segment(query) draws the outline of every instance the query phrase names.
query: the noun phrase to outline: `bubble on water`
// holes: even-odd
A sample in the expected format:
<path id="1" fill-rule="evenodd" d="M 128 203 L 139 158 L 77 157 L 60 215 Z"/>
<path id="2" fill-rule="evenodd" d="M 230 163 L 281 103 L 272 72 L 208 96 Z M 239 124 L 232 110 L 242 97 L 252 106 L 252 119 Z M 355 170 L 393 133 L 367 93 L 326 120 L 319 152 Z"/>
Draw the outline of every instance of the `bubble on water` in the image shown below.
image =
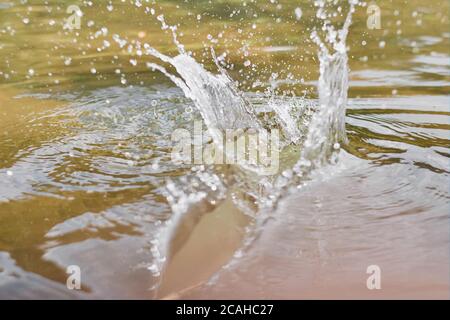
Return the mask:
<path id="1" fill-rule="evenodd" d="M 137 60 L 135 59 L 130 59 L 129 61 L 131 65 L 136 66 L 137 64 Z"/>
<path id="2" fill-rule="evenodd" d="M 398 90 L 397 89 L 393 89 L 392 91 L 392 95 L 397 95 L 398 94 Z"/>
<path id="3" fill-rule="evenodd" d="M 90 71 L 92 74 L 96 74 L 97 72 L 98 71 L 94 68 L 91 68 Z"/>
<path id="4" fill-rule="evenodd" d="M 13 172 L 9 170 L 6 171 L 7 176 L 13 176 Z"/>
<path id="5" fill-rule="evenodd" d="M 384 41 L 380 41 L 379 44 L 379 48 L 383 48 L 381 49 L 385 48 L 386 44 L 386 42 Z"/>
<path id="6" fill-rule="evenodd" d="M 244 62 L 244 66 L 247 67 L 249 67 L 251 65 L 251 61 L 249 60 L 248 60 Z"/>
<path id="7" fill-rule="evenodd" d="M 55 23 L 55 20 L 50 20 L 48 24 L 51 26 L 55 25 L 56 21 Z"/>
<path id="8" fill-rule="evenodd" d="M 28 72 L 29 75 L 32 76 L 36 73 L 35 72 L 33 69 L 29 69 Z"/>
<path id="9" fill-rule="evenodd" d="M 335 143 L 333 146 L 333 147 L 335 150 L 339 150 L 341 146 L 340 145 L 339 143 Z"/>
<path id="10" fill-rule="evenodd" d="M 21 21 L 25 24 L 27 24 L 31 21 L 27 18 L 25 18 Z"/>
<path id="11" fill-rule="evenodd" d="M 67 67 L 68 66 L 71 64 L 72 60 L 70 57 L 66 57 L 68 58 L 65 58 L 64 63 Z"/>

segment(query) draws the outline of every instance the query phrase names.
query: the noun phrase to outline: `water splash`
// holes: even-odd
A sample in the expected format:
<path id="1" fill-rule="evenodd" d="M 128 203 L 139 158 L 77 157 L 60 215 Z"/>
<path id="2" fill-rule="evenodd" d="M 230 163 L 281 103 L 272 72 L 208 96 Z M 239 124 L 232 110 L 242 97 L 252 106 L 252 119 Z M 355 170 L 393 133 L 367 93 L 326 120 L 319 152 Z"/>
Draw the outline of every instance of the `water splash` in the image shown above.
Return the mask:
<path id="1" fill-rule="evenodd" d="M 325 20 L 323 27 L 327 33 L 327 42 L 331 44 L 333 52 L 332 54 L 327 46 L 321 39 L 316 30 L 311 35 L 314 42 L 318 45 L 319 49 L 318 56 L 320 64 L 320 75 L 318 83 L 319 104 L 318 109 L 311 122 L 308 135 L 302 152 L 301 161 L 309 161 L 314 163 L 318 166 L 322 165 L 330 159 L 330 154 L 335 150 L 339 149 L 339 143 L 347 143 L 347 139 L 345 129 L 345 112 L 347 103 L 348 81 L 349 70 L 346 41 L 353 14 L 357 1 L 350 2 L 350 9 L 342 29 L 337 32 L 329 20 Z M 319 1 L 320 10 L 318 14 L 320 17 L 325 2 Z"/>
<path id="2" fill-rule="evenodd" d="M 233 200 L 239 208 L 249 209 L 252 203 L 257 203 L 256 210 L 263 210 L 272 207 L 290 187 L 299 185 L 312 171 L 336 159 L 336 155 L 341 143 L 347 143 L 345 128 L 345 111 L 347 102 L 348 78 L 349 71 L 346 41 L 357 1 L 349 0 L 350 8 L 342 28 L 336 31 L 325 10 L 326 2 L 322 1 L 314 2 L 319 8 L 316 15 L 323 21 L 322 30 L 327 33 L 324 42 L 316 30 L 310 36 L 319 48 L 320 75 L 317 87 L 319 98 L 312 117 L 306 110 L 310 110 L 304 102 L 299 109 L 292 105 L 283 105 L 279 103 L 274 90 L 268 90 L 266 106 L 273 111 L 279 125 L 285 133 L 286 139 L 284 146 L 295 145 L 298 151 L 298 162 L 272 178 L 256 176 L 250 177 L 244 166 L 231 172 L 232 179 L 225 178 L 223 173 L 218 172 L 213 168 L 201 168 L 186 181 L 176 184 L 171 180 L 166 186 L 166 197 L 173 210 L 173 218 L 160 234 L 163 239 L 162 250 L 166 255 L 170 242 L 176 231 L 176 227 L 190 209 L 197 203 L 207 200 L 215 201 L 224 198 L 230 191 Z M 144 44 L 145 53 L 174 68 L 177 74 L 172 73 L 158 63 L 146 63 L 149 68 L 162 72 L 182 90 L 186 97 L 193 101 L 216 143 L 222 143 L 221 137 L 216 135 L 216 129 L 224 131 L 228 129 L 260 129 L 270 124 L 261 120 L 255 108 L 237 88 L 236 84 L 221 66 L 212 49 L 212 56 L 220 72 L 216 75 L 204 69 L 185 49 L 177 39 L 176 28 L 166 24 L 164 18 L 161 14 L 158 18 L 164 29 L 170 29 L 179 54 L 174 57 L 164 55 L 148 44 Z M 165 256 L 159 269 L 163 271 Z M 197 181 L 196 187 L 192 187 L 193 180 Z M 209 185 L 214 182 L 215 190 Z M 302 115 L 292 114 L 293 110 Z"/>
<path id="3" fill-rule="evenodd" d="M 176 27 L 168 26 L 165 22 L 163 15 L 159 15 L 158 19 L 162 24 L 163 29 L 169 28 L 172 32 L 174 41 L 180 54 L 174 57 L 166 56 L 147 44 L 144 45 L 147 54 L 173 66 L 178 74 L 177 76 L 168 72 L 166 68 L 156 63 L 147 63 L 148 67 L 161 72 L 176 84 L 184 92 L 185 96 L 189 98 L 193 101 L 200 112 L 208 129 L 217 129 L 224 131 L 227 129 L 246 129 L 250 128 L 259 129 L 261 126 L 259 121 L 256 117 L 251 105 L 243 96 L 237 88 L 234 82 L 223 68 L 219 64 L 213 52 L 213 55 L 220 72 L 219 74 L 214 74 L 206 70 L 191 57 L 177 39 L 176 32 Z M 213 130 L 210 130 L 212 137 L 219 143 L 219 138 Z"/>
<path id="4" fill-rule="evenodd" d="M 312 32 L 311 38 L 319 48 L 318 55 L 320 66 L 320 74 L 317 87 L 319 98 L 319 103 L 308 127 L 308 133 L 300 154 L 300 158 L 293 168 L 292 173 L 289 169 L 277 182 L 277 187 L 284 186 L 296 185 L 303 180 L 315 169 L 319 168 L 328 163 L 336 161 L 341 145 L 348 142 L 345 129 L 345 114 L 347 103 L 349 70 L 346 40 L 352 21 L 352 16 L 355 11 L 355 7 L 360 2 L 356 0 L 349 0 L 349 10 L 342 28 L 337 31 L 329 19 L 333 14 L 327 14 L 325 1 L 320 0 L 314 3 L 318 8 L 317 15 L 323 22 L 322 29 L 326 34 L 324 42 L 316 29 Z M 297 178 L 286 179 L 286 174 L 289 178 L 294 174 Z M 339 6 L 339 11 L 343 10 Z"/>

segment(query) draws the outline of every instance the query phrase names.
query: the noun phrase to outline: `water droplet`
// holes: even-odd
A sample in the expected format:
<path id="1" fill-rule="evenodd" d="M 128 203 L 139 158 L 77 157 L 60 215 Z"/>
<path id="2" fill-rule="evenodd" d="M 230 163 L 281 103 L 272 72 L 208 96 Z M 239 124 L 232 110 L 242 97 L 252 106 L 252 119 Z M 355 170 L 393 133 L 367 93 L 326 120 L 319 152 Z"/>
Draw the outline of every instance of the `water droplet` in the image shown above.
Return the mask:
<path id="1" fill-rule="evenodd" d="M 302 15 L 303 13 L 301 8 L 297 7 L 295 10 L 296 19 L 299 21 L 300 19 L 301 21 Z"/>
<path id="2" fill-rule="evenodd" d="M 157 265 L 155 264 L 153 264 L 149 266 L 148 265 L 147 269 L 152 272 L 157 273 L 155 272 L 159 272 L 159 269 Z"/>

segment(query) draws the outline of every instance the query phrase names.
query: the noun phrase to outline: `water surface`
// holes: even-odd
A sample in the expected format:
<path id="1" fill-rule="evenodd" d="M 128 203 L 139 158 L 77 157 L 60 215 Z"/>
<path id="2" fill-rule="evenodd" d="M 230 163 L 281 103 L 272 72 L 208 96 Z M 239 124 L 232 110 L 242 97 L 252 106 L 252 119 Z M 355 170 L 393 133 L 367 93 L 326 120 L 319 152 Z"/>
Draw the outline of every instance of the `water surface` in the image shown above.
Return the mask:
<path id="1" fill-rule="evenodd" d="M 0 296 L 4 298 L 177 298 L 418 298 L 449 298 L 449 146 L 449 29 L 447 1 L 377 1 L 382 10 L 382 29 L 368 30 L 366 8 L 357 8 L 347 43 L 349 47 L 350 85 L 346 119 L 347 145 L 343 145 L 337 164 L 321 168 L 306 185 L 281 199 L 274 208 L 249 216 L 232 201 L 234 188 L 224 188 L 224 199 L 218 200 L 213 196 L 195 206 L 174 238 L 169 262 L 159 270 L 161 231 L 174 214 L 166 193 L 168 177 L 184 192 L 194 183 L 191 168 L 170 162 L 171 133 L 178 128 L 191 128 L 193 120 L 202 118 L 191 100 L 167 78 L 145 65 L 156 60 L 135 50 L 139 42 L 147 42 L 164 54 L 174 56 L 178 53 L 170 35 L 146 6 L 164 14 L 167 24 L 178 24 L 179 40 L 208 71 L 216 70 L 208 45 L 213 45 L 218 56 L 226 52 L 229 73 L 254 106 L 267 103 L 266 89 L 272 85 L 279 100 L 305 98 L 316 103 L 319 68 L 316 45 L 309 39 L 313 26 L 318 26 L 315 9 L 309 1 L 235 1 L 158 1 L 154 4 L 136 1 L 96 1 L 91 4 L 75 0 L 83 12 L 80 31 L 62 30 L 68 1 L 10 1 L 0 3 Z M 369 291 L 366 287 L 366 267 L 376 264 L 382 269 L 382 290 Z M 81 266 L 83 290 L 70 292 L 66 287 L 68 265 Z M 302 20 L 296 20 L 295 8 L 302 7 Z M 114 34 L 129 42 L 121 48 Z"/>

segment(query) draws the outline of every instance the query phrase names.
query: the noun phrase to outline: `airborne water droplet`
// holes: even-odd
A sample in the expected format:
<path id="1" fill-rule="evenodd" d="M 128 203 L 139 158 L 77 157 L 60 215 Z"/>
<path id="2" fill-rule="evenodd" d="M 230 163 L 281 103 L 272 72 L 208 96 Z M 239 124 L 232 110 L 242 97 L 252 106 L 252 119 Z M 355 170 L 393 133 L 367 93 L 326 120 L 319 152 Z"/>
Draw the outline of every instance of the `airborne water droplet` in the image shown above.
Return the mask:
<path id="1" fill-rule="evenodd" d="M 296 19 L 299 21 L 300 19 L 301 21 L 302 15 L 303 13 L 301 8 L 297 7 L 295 10 Z"/>

